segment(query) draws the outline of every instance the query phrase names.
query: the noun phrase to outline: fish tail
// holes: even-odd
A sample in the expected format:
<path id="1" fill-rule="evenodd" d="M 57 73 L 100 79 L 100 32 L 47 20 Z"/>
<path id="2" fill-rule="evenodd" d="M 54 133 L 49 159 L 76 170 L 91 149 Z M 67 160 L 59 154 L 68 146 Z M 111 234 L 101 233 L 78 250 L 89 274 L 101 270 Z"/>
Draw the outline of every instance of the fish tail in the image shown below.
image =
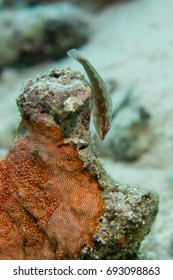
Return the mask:
<path id="1" fill-rule="evenodd" d="M 78 50 L 73 48 L 74 49 L 70 49 L 67 53 L 68 56 L 80 62 L 82 62 L 86 60 L 86 59 Z"/>

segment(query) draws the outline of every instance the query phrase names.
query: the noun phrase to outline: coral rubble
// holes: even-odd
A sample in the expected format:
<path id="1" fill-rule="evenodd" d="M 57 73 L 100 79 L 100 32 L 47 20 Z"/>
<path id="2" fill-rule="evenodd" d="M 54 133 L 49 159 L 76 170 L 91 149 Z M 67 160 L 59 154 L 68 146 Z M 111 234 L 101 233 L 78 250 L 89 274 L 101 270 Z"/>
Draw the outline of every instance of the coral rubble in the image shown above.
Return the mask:
<path id="1" fill-rule="evenodd" d="M 23 6 L 40 4 L 58 2 L 63 2 L 63 0 L 14 0 L 16 1 L 10 0 L 1 0 L 0 4 L 0 8 L 1 6 L 10 7 L 16 7 Z M 81 6 L 92 8 L 97 9 L 95 8 L 100 8 L 112 3 L 116 2 L 129 1 L 127 0 L 94 0 L 96 1 L 90 0 L 87 1 L 83 0 L 71 0 L 70 2 L 77 4 Z"/>
<path id="2" fill-rule="evenodd" d="M 115 160 L 128 161 L 136 160 L 140 158 L 143 154 L 149 150 L 153 141 L 153 130 L 151 124 L 151 115 L 144 106 L 140 106 L 133 101 L 132 100 L 131 96 L 133 92 L 132 88 L 124 91 L 120 91 L 120 93 L 113 96 L 114 104 L 114 109 L 112 121 L 112 129 L 103 143 L 98 142 L 98 148 L 103 155 L 108 155 Z"/>
<path id="3" fill-rule="evenodd" d="M 28 8 L 22 8 L 18 10 L 2 10 L 0 18 L 0 35 L 1 39 L 0 44 L 0 69 L 10 65 L 24 65 L 28 64 L 30 65 L 47 59 L 58 58 L 64 56 L 69 48 L 74 47 L 78 47 L 86 42 L 91 32 L 89 20 L 90 18 L 88 13 L 74 5 L 66 2 L 67 3 L 63 3 L 48 5 L 44 5 Z"/>
<path id="4" fill-rule="evenodd" d="M 91 111 L 91 88 L 80 73 L 67 69 L 52 70 L 48 75 L 39 75 L 35 81 L 28 81 L 18 98 L 17 102 L 22 118 L 17 134 L 10 147 L 7 157 L 0 162 L 0 259 L 121 259 L 137 257 L 137 253 L 141 242 L 150 229 L 158 210 L 158 196 L 141 188 L 120 186 L 112 180 L 98 160 L 96 152 L 90 139 L 89 126 Z"/>

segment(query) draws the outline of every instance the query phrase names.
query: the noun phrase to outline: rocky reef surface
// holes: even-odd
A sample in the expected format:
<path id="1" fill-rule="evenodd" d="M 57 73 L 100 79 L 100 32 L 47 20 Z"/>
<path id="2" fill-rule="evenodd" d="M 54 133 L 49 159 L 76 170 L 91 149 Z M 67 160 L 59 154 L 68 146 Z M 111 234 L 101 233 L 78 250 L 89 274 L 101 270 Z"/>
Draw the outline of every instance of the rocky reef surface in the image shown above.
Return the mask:
<path id="1" fill-rule="evenodd" d="M 141 242 L 150 231 L 153 222 L 158 210 L 158 196 L 151 191 L 137 187 L 127 186 L 122 186 L 114 181 L 106 171 L 98 159 L 96 150 L 90 136 L 89 126 L 92 107 L 92 90 L 81 74 L 68 68 L 53 69 L 48 75 L 40 75 L 34 80 L 29 80 L 16 100 L 22 119 L 15 138 L 11 144 L 6 158 L 0 162 L 0 259 L 129 259 L 140 258 L 138 252 Z"/>

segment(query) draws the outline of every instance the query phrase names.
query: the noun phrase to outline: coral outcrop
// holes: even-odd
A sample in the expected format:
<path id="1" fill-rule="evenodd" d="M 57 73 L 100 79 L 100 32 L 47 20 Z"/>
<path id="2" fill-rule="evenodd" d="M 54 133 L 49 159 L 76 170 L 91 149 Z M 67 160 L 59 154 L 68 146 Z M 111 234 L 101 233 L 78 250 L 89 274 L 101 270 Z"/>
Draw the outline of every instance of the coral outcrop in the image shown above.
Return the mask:
<path id="1" fill-rule="evenodd" d="M 7 157 L 0 162 L 0 259 L 121 259 L 137 257 L 137 253 L 141 242 L 150 229 L 158 210 L 158 199 L 157 195 L 139 188 L 121 186 L 112 180 L 98 160 L 97 155 L 90 137 L 89 126 L 91 111 L 91 99 L 92 95 L 91 88 L 80 73 L 67 69 L 52 70 L 48 75 L 39 75 L 35 81 L 28 81 L 18 98 L 17 102 L 22 118 L 17 134 L 10 147 Z"/>

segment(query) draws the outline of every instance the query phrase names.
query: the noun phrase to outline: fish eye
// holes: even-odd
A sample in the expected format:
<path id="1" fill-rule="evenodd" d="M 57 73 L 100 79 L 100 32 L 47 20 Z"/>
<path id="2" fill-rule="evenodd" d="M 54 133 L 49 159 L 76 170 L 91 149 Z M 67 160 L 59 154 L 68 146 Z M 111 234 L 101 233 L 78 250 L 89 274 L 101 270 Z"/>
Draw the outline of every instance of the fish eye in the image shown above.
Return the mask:
<path id="1" fill-rule="evenodd" d="M 105 128 L 103 128 L 102 131 L 102 135 L 106 136 L 104 135 L 109 131 Z"/>

